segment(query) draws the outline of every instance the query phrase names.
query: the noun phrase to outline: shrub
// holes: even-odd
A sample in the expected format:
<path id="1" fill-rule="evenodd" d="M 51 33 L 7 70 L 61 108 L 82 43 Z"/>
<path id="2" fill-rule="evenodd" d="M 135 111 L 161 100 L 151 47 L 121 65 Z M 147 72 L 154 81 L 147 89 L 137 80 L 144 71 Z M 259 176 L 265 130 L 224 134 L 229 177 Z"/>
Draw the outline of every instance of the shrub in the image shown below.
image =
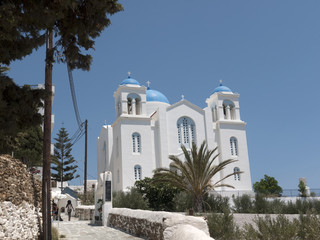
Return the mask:
<path id="1" fill-rule="evenodd" d="M 265 198 L 263 194 L 256 194 L 254 202 L 254 213 L 267 213 L 269 207 L 269 203 Z"/>
<path id="2" fill-rule="evenodd" d="M 212 213 L 212 214 L 208 216 L 208 225 L 210 236 L 217 240 L 233 240 L 238 239 L 241 234 L 240 230 L 239 229 L 236 225 L 234 221 L 233 216 L 228 209 L 222 213 Z"/>
<path id="3" fill-rule="evenodd" d="M 113 207 L 118 208 L 123 208 L 138 209 L 147 210 L 148 208 L 148 203 L 143 197 L 141 193 L 136 188 L 132 188 L 127 192 L 120 191 L 118 192 L 114 192 L 113 195 Z"/>
<path id="4" fill-rule="evenodd" d="M 266 217 L 257 217 L 254 221 L 257 227 L 255 227 L 250 224 L 245 224 L 244 229 L 242 233 L 242 239 L 271 239 L 280 240 L 297 239 L 298 229 L 298 225 L 297 227 L 296 221 L 292 222 L 288 220 L 284 215 L 278 215 L 276 219 L 272 219 L 268 214 Z"/>
<path id="5" fill-rule="evenodd" d="M 307 239 L 305 240 L 314 239 L 319 239 L 320 233 L 320 218 L 315 211 L 312 212 L 308 211 L 307 214 L 303 215 L 304 214 L 300 214 L 299 218 L 298 235 L 300 239 Z"/>
<path id="6" fill-rule="evenodd" d="M 215 196 L 216 195 L 206 195 L 204 198 L 204 211 L 207 211 L 217 213 L 222 213 L 226 211 L 226 210 L 230 211 L 229 200 L 229 198 L 227 197 L 223 197 L 219 195 Z"/>
<path id="7" fill-rule="evenodd" d="M 193 207 L 193 200 L 191 196 L 186 192 L 179 192 L 181 193 L 177 193 L 173 199 L 174 206 L 174 211 L 179 212 L 184 212 L 189 209 Z"/>
<path id="8" fill-rule="evenodd" d="M 250 196 L 246 194 L 243 194 L 245 195 L 234 197 L 233 195 L 232 197 L 234 205 L 233 210 L 236 213 L 248 213 L 253 212 L 253 203 Z"/>
<path id="9" fill-rule="evenodd" d="M 307 197 L 307 190 L 306 185 L 304 181 L 300 180 L 299 182 L 298 189 L 299 187 L 300 196 L 303 197 Z"/>
<path id="10" fill-rule="evenodd" d="M 87 191 L 87 197 L 85 201 L 85 197 L 84 193 L 79 193 L 77 194 L 79 199 L 81 200 L 81 204 L 84 205 L 94 205 L 94 200 L 95 194 L 94 190 L 91 190 Z"/>
<path id="11" fill-rule="evenodd" d="M 57 228 L 56 228 L 52 226 L 51 232 L 52 240 L 59 240 L 59 234 Z"/>
<path id="12" fill-rule="evenodd" d="M 265 213 L 272 214 L 285 214 L 285 211 L 286 203 L 278 199 L 274 199 L 270 201 L 268 201 L 267 210 L 266 208 Z"/>
<path id="13" fill-rule="evenodd" d="M 155 183 L 154 178 L 143 178 L 145 179 L 141 180 L 135 182 L 135 186 L 143 196 L 148 202 L 149 208 L 155 211 L 174 211 L 174 202 L 173 200 L 175 196 L 180 190 L 176 187 L 164 182 L 156 182 Z"/>

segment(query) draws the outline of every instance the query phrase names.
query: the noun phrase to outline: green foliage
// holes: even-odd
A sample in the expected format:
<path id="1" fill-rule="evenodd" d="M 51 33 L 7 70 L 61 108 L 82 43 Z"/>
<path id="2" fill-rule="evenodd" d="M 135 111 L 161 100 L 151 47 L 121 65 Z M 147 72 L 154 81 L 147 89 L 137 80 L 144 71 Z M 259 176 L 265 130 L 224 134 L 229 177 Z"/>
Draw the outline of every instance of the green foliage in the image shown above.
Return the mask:
<path id="1" fill-rule="evenodd" d="M 256 194 L 254 201 L 249 197 L 245 195 L 237 197 L 233 197 L 234 204 L 233 211 L 237 213 L 250 213 L 273 214 L 297 214 L 301 213 L 305 214 L 309 211 L 313 211 L 320 214 L 320 201 L 316 199 L 298 199 L 294 202 L 291 201 L 287 202 L 282 201 L 278 199 L 267 198 L 260 194 Z"/>
<path id="2" fill-rule="evenodd" d="M 54 172 L 52 172 L 52 179 L 62 182 L 71 180 L 80 176 L 78 175 L 75 176 L 77 165 L 74 165 L 75 161 L 72 155 L 71 156 L 72 146 L 71 141 L 68 136 L 68 133 L 64 127 L 62 127 L 57 135 L 57 136 L 58 137 L 53 139 L 57 142 L 54 144 L 54 156 L 52 162 L 53 163 L 51 167 Z"/>
<path id="3" fill-rule="evenodd" d="M 218 213 L 222 213 L 226 211 L 226 210 L 230 210 L 229 202 L 229 198 L 227 197 L 223 197 L 219 195 L 215 196 L 216 195 L 212 195 L 206 194 L 204 197 L 204 208 L 203 206 L 204 211 L 209 212 Z"/>
<path id="4" fill-rule="evenodd" d="M 254 203 L 253 207 L 254 205 L 254 213 L 269 213 L 266 211 L 269 211 L 269 206 L 270 206 L 268 201 L 267 200 L 264 196 L 263 194 L 256 194 Z"/>
<path id="5" fill-rule="evenodd" d="M 26 85 L 22 87 L 17 86 L 13 81 L 13 80 L 6 76 L 0 74 L 0 153 L 10 153 L 18 148 L 17 137 L 18 133 L 22 134 L 31 128 L 35 127 L 39 127 L 42 122 L 42 117 L 40 113 L 38 113 L 38 109 L 43 106 L 41 100 L 44 96 L 44 91 L 39 89 L 32 89 Z"/>
<path id="6" fill-rule="evenodd" d="M 308 240 L 309 239 L 319 239 L 320 233 L 320 218 L 315 211 L 310 212 L 309 210 L 306 214 L 300 214 L 299 218 L 298 231 L 298 236 L 300 239 L 304 239 Z"/>
<path id="7" fill-rule="evenodd" d="M 222 213 L 212 213 L 212 214 L 208 216 L 208 224 L 209 232 L 211 237 L 217 240 L 234 240 L 239 239 L 240 234 L 241 234 L 239 229 L 236 225 L 234 221 L 233 216 L 228 210 L 226 210 Z"/>
<path id="8" fill-rule="evenodd" d="M 54 62 L 53 56 L 58 57 L 58 61 L 68 61 L 71 68 L 80 68 L 88 71 L 91 63 L 91 56 L 82 52 L 94 48 L 94 39 L 100 35 L 104 28 L 111 24 L 109 16 L 122 10 L 122 6 L 115 0 L 100 0 L 80 1 L 76 0 L 60 1 L 47 1 L 27 0 L 29 1 L 17 0 L 13 1 L 9 0 L 5 0 L 1 2 L 0 11 L 0 23 L 1 33 L 0 46 L 7 46 L 0 49 L 0 63 L 7 64 L 14 60 L 19 59 L 31 53 L 35 49 L 44 44 L 44 35 L 47 30 L 53 31 L 55 37 L 55 41 L 53 51 L 47 55 L 46 62 Z"/>
<path id="9" fill-rule="evenodd" d="M 298 189 L 299 187 L 300 196 L 303 197 L 307 197 L 306 190 L 306 186 L 304 182 L 305 181 L 300 180 L 299 182 Z"/>
<path id="10" fill-rule="evenodd" d="M 175 194 L 179 192 L 179 189 L 167 183 L 160 182 L 156 182 L 152 181 L 155 179 L 147 178 L 142 179 L 144 180 L 137 181 L 135 182 L 135 186 L 143 196 L 148 202 L 150 210 L 151 209 L 157 211 L 174 211 L 174 204 L 173 199 L 175 195 Z"/>
<path id="11" fill-rule="evenodd" d="M 80 200 L 81 200 L 81 204 L 84 205 L 94 205 L 94 202 L 95 194 L 94 190 L 91 190 L 87 191 L 87 195 L 86 199 L 84 193 L 78 193 L 77 195 Z"/>
<path id="12" fill-rule="evenodd" d="M 180 191 L 182 192 L 177 193 L 174 198 L 173 200 L 175 208 L 174 211 L 179 212 L 184 212 L 193 207 L 193 201 L 192 197 L 189 193 L 185 191 Z"/>
<path id="13" fill-rule="evenodd" d="M 41 15 L 45 13 L 44 8 L 40 11 L 40 5 L 44 1 L 36 1 L 30 0 L 26 1 L 18 0 L 13 1 L 7 0 L 2 0 L 0 7 L 0 25 L 1 31 L 0 46 L 6 46 L 0 48 L 0 63 L 7 64 L 16 59 L 21 59 L 25 56 L 30 54 L 35 49 L 36 49 L 44 43 L 44 35 L 42 35 L 39 28 L 39 24 L 36 19 L 38 18 L 38 21 L 43 23 L 44 20 Z"/>
<path id="14" fill-rule="evenodd" d="M 260 182 L 257 182 L 253 184 L 253 187 L 255 192 L 260 194 L 264 194 L 267 196 L 280 196 L 283 190 L 282 189 L 278 184 L 278 181 L 273 177 L 267 176 L 269 175 L 264 175 L 264 179 L 261 179 Z"/>
<path id="15" fill-rule="evenodd" d="M 235 197 L 233 195 L 232 197 L 234 205 L 233 210 L 236 213 L 251 213 L 253 210 L 253 203 L 250 196 L 246 194 L 243 195 Z"/>
<path id="16" fill-rule="evenodd" d="M 132 188 L 127 192 L 120 191 L 118 192 L 113 192 L 113 207 L 116 208 L 124 208 L 137 209 L 148 210 L 148 204 L 147 200 L 144 199 L 142 195 L 137 188 Z"/>
<path id="17" fill-rule="evenodd" d="M 205 140 L 201 145 L 199 149 L 194 142 L 190 151 L 186 147 L 182 145 L 181 148 L 184 154 L 185 162 L 181 161 L 177 156 L 171 155 L 169 157 L 172 161 L 170 168 L 159 168 L 154 171 L 154 177 L 156 182 L 162 182 L 167 183 L 180 189 L 188 192 L 192 196 L 194 203 L 194 208 L 196 212 L 202 211 L 203 203 L 203 199 L 206 194 L 217 187 L 233 187 L 230 185 L 222 184 L 223 180 L 235 174 L 233 173 L 227 175 L 219 181 L 215 183 L 212 182 L 212 178 L 222 170 L 229 164 L 234 162 L 237 160 L 226 160 L 214 166 L 214 160 L 218 158 L 218 154 L 213 154 L 216 152 L 217 148 L 213 150 L 208 150 Z"/>
<path id="18" fill-rule="evenodd" d="M 274 220 L 268 215 L 265 217 L 258 217 L 254 220 L 256 227 L 255 227 L 250 224 L 246 224 L 243 231 L 242 235 L 243 239 L 268 239 L 281 240 L 296 239 L 298 227 L 296 222 L 290 222 L 286 217 L 282 215 L 278 215 Z"/>
<path id="19" fill-rule="evenodd" d="M 227 211 L 222 214 L 215 213 L 208 216 L 208 224 L 210 236 L 217 240 L 227 240 L 240 239 L 247 240 L 247 239 L 254 240 L 267 240 L 271 239 L 278 240 L 284 240 L 293 239 L 302 240 L 319 239 L 320 233 L 320 218 L 315 211 L 306 213 L 308 214 L 300 214 L 299 218 L 291 221 L 288 218 L 281 214 L 275 217 L 268 215 L 264 217 L 258 216 L 254 219 L 254 224 L 245 224 L 243 228 L 239 229 L 234 222 L 233 215 Z"/>
<path id="20" fill-rule="evenodd" d="M 42 165 L 43 151 L 43 135 L 42 128 L 40 126 L 36 127 L 30 128 L 23 132 L 18 133 L 16 138 L 17 146 L 15 152 L 15 157 L 19 159 L 21 159 L 22 162 L 28 166 L 26 167 L 40 166 Z"/>

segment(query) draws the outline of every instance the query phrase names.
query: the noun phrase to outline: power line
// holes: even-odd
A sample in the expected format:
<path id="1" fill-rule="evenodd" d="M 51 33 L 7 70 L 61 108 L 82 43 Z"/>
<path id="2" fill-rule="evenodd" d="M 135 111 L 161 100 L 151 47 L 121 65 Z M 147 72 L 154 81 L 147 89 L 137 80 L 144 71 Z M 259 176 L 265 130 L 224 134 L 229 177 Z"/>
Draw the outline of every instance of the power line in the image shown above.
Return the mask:
<path id="1" fill-rule="evenodd" d="M 78 128 L 71 138 L 71 142 L 73 146 L 84 134 L 84 130 L 83 128 L 84 124 L 81 120 L 79 112 L 77 100 L 75 91 L 73 77 L 72 72 L 68 63 L 67 64 L 68 76 L 70 87 L 71 94 L 73 103 L 74 110 L 76 118 L 78 124 Z"/>
<path id="2" fill-rule="evenodd" d="M 73 145 L 78 142 L 85 133 L 83 130 L 77 137 L 78 138 L 76 138 L 72 141 L 71 142 L 72 146 Z"/>
<path id="3" fill-rule="evenodd" d="M 81 128 L 83 127 L 83 122 L 81 120 L 78 107 L 75 91 L 74 86 L 74 84 L 72 72 L 70 68 L 68 63 L 67 62 L 67 66 L 69 81 L 70 87 L 73 103 L 75 113 L 77 122 L 80 129 Z"/>

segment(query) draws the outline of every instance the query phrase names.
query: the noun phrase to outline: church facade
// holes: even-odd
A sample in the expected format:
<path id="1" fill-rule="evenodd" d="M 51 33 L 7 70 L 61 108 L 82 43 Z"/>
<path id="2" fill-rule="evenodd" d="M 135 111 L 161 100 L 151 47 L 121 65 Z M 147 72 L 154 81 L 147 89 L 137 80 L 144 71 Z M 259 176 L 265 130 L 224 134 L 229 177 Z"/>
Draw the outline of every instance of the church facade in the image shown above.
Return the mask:
<path id="1" fill-rule="evenodd" d="M 97 141 L 97 170 L 98 176 L 106 171 L 112 171 L 112 186 L 114 191 L 124 190 L 134 185 L 134 181 L 153 176 L 153 170 L 160 167 L 170 167 L 169 155 L 174 155 L 184 157 L 181 148 L 182 143 L 189 149 L 194 141 L 198 146 L 205 140 L 208 145 L 208 149 L 213 149 L 218 146 L 219 155 L 218 160 L 234 159 L 239 160 L 229 165 L 212 181 L 216 181 L 233 172 L 244 172 L 230 177 L 223 182 L 232 185 L 235 189 L 229 188 L 215 189 L 225 193 L 252 193 L 252 188 L 247 144 L 246 133 L 246 123 L 240 119 L 239 94 L 233 92 L 227 87 L 221 84 L 213 90 L 212 95 L 206 99 L 207 106 L 203 109 L 195 105 L 183 98 L 178 102 L 171 105 L 165 95 L 158 91 L 142 85 L 136 80 L 130 77 L 122 81 L 114 94 L 116 118 L 112 125 L 103 125 Z"/>

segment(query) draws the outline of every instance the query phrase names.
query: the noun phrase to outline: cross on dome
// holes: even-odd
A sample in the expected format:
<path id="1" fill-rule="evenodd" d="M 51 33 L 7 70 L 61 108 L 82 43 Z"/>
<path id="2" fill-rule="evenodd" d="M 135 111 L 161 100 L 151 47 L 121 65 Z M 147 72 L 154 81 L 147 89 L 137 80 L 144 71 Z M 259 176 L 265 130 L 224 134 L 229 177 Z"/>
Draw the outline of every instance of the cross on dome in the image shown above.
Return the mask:
<path id="1" fill-rule="evenodd" d="M 128 78 L 132 77 L 131 76 L 131 72 L 129 70 L 128 74 Z"/>
<path id="2" fill-rule="evenodd" d="M 222 80 L 219 80 L 220 84 L 221 87 L 222 85 Z"/>
<path id="3" fill-rule="evenodd" d="M 184 95 L 182 93 L 181 97 L 183 101 L 184 99 Z"/>
<path id="4" fill-rule="evenodd" d="M 149 89 L 151 82 L 149 81 L 145 82 L 147 83 Z"/>

